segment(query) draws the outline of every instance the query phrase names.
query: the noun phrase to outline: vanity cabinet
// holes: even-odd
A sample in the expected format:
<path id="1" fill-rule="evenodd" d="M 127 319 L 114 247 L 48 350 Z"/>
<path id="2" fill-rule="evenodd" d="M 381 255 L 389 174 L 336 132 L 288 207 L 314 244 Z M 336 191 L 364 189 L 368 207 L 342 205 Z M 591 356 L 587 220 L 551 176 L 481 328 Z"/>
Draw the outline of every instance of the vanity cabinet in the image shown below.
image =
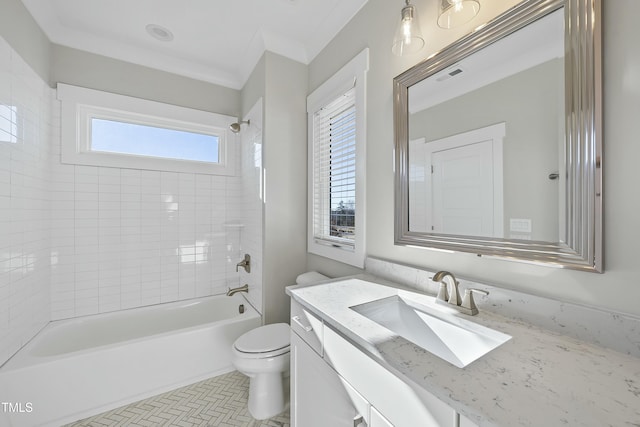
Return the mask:
<path id="1" fill-rule="evenodd" d="M 291 302 L 291 330 L 297 334 L 302 340 L 308 344 L 311 349 L 321 357 L 323 356 L 322 344 L 323 338 L 323 321 L 311 313 L 298 303 L 293 300 Z"/>
<path id="2" fill-rule="evenodd" d="M 329 327 L 325 327 L 323 344 L 324 352 L 324 360 L 343 376 L 347 382 L 361 393 L 369 402 L 390 424 L 398 427 L 419 425 L 426 427 L 455 426 L 454 421 L 457 413 L 446 404 L 427 392 L 416 386 L 413 387 L 379 364 Z"/>
<path id="3" fill-rule="evenodd" d="M 412 427 L 418 425 L 422 427 L 473 427 L 473 424 L 459 424 L 459 416 L 453 409 L 420 387 L 407 383 L 378 363 L 292 299 L 291 368 L 291 415 L 292 427 Z"/>
<path id="4" fill-rule="evenodd" d="M 323 329 L 322 321 L 292 301 L 291 332 L 291 418 L 292 426 L 303 427 L 369 427 L 369 404 L 366 400 L 323 360 L 323 347 L 322 343 Z"/>
<path id="5" fill-rule="evenodd" d="M 338 374 L 329 367 L 316 352 L 294 332 L 291 333 L 291 419 L 292 427 L 354 427 L 354 421 L 362 417 L 364 422 L 363 427 L 368 425 L 368 404 L 364 398 L 355 394 L 350 395 Z"/>

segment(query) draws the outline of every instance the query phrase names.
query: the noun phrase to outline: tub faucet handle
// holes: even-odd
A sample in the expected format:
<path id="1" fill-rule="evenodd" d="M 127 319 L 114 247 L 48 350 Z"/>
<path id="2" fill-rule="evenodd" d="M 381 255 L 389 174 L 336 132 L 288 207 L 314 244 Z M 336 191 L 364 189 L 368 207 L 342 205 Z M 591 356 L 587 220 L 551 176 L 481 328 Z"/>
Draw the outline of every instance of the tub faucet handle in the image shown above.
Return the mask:
<path id="1" fill-rule="evenodd" d="M 251 269 L 251 258 L 249 254 L 245 254 L 243 260 L 236 264 L 236 272 L 239 272 L 240 267 L 244 268 L 247 273 L 250 273 Z"/>

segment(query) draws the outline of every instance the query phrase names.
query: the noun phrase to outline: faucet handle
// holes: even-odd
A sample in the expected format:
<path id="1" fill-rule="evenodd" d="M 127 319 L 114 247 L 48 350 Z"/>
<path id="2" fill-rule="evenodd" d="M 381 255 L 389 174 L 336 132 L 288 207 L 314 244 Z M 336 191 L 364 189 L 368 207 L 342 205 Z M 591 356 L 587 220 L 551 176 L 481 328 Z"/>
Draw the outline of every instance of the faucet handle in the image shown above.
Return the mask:
<path id="1" fill-rule="evenodd" d="M 238 272 L 240 267 L 244 268 L 247 273 L 251 273 L 251 258 L 249 254 L 245 254 L 243 260 L 237 263 L 236 266 L 236 272 Z"/>
<path id="2" fill-rule="evenodd" d="M 467 314 L 475 315 L 479 312 L 476 304 L 473 297 L 473 293 L 480 293 L 485 295 L 489 295 L 489 292 L 480 289 L 472 288 L 466 288 L 465 291 L 461 306 Z"/>

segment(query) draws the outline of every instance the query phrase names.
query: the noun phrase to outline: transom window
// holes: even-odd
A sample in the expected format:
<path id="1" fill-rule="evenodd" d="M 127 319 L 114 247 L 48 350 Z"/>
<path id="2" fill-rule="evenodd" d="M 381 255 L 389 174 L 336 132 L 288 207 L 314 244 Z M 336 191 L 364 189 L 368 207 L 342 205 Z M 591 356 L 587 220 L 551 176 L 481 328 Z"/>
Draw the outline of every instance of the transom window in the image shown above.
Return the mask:
<path id="1" fill-rule="evenodd" d="M 213 163 L 218 163 L 219 157 L 218 149 L 219 143 L 219 136 L 151 126 L 97 118 L 91 118 L 90 151 L 99 152 L 152 157 L 181 160 L 199 161 Z"/>
<path id="2" fill-rule="evenodd" d="M 237 118 L 162 103 L 66 85 L 58 84 L 58 97 L 62 102 L 62 163 L 170 171 L 232 175 L 235 171 L 235 146 L 229 142 L 234 138 L 227 127 Z"/>

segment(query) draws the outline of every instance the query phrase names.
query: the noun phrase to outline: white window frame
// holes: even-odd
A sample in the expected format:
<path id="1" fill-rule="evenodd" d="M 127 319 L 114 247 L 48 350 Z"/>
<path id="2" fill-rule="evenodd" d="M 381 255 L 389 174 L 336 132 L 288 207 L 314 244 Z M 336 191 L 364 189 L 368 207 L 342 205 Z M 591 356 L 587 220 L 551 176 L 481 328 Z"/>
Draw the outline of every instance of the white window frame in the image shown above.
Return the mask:
<path id="1" fill-rule="evenodd" d="M 366 75 L 369 68 L 369 51 L 367 47 L 307 97 L 308 133 L 308 252 L 361 268 L 363 269 L 366 255 L 365 240 L 366 228 L 365 220 L 366 196 Z M 353 247 L 334 245 L 327 241 L 317 241 L 314 235 L 314 162 L 313 155 L 314 151 L 313 120 L 314 113 L 338 98 L 355 86 L 356 130 L 356 147 L 355 236 Z"/>
<path id="2" fill-rule="evenodd" d="M 234 175 L 237 167 L 237 144 L 234 144 L 235 136 L 229 129 L 229 125 L 237 121 L 235 117 L 122 95 L 58 83 L 57 88 L 57 97 L 61 102 L 61 163 L 71 164 L 178 172 L 198 173 L 217 175 Z M 91 122 L 93 118 L 217 136 L 218 140 L 218 163 L 197 161 L 95 151 L 90 150 Z"/>

